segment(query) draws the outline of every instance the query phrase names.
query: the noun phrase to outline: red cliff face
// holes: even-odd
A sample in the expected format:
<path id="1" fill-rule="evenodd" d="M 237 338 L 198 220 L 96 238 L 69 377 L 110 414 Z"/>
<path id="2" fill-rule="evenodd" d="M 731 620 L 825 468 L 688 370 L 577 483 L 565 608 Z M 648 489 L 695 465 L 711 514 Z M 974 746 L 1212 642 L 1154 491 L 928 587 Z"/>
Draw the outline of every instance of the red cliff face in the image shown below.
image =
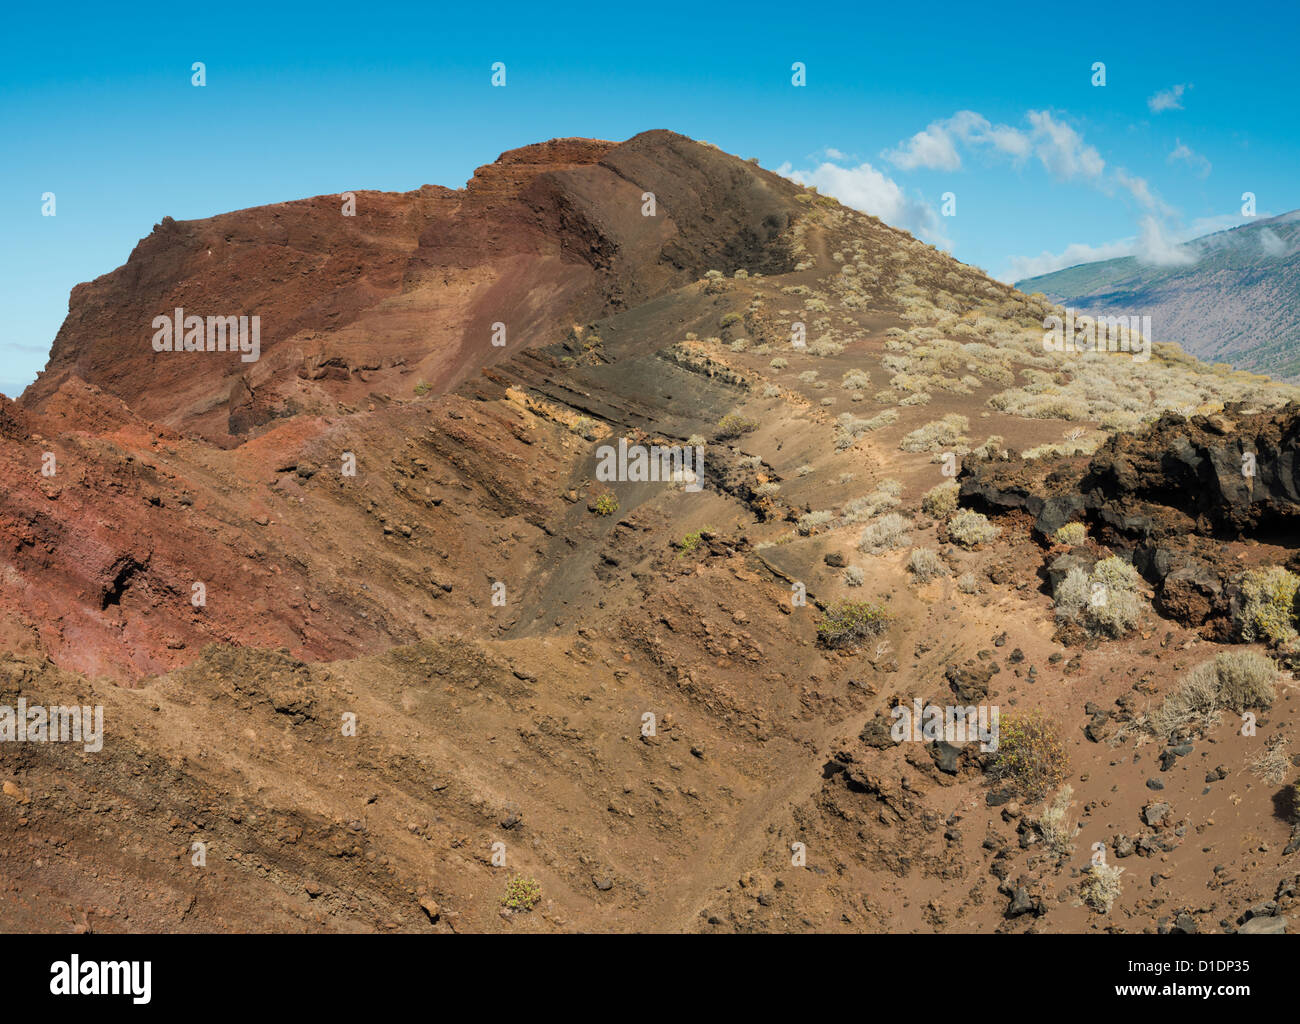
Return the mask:
<path id="1" fill-rule="evenodd" d="M 331 413 L 377 393 L 443 392 L 482 367 L 525 346 L 555 342 L 576 323 L 676 286 L 726 257 L 747 239 L 757 247 L 789 223 L 769 176 L 671 132 L 650 132 L 621 145 L 584 139 L 556 140 L 507 152 L 458 191 L 431 186 L 406 194 L 355 192 L 355 216 L 345 216 L 343 196 L 321 196 L 181 223 L 166 219 L 138 244 L 125 266 L 74 290 L 46 370 L 20 401 L 37 410 L 74 375 L 123 400 L 140 417 L 233 447 L 274 420 L 300 412 Z M 156 352 L 154 318 L 173 318 L 176 309 L 197 317 L 260 317 L 260 356 L 248 362 L 237 351 Z M 656 194 L 656 217 L 642 216 L 644 192 Z M 493 345 L 495 324 L 503 324 L 505 345 Z M 716 222 L 709 211 L 726 209 Z"/>
<path id="2" fill-rule="evenodd" d="M 794 185 L 670 132 L 650 132 L 623 144 L 567 138 L 508 151 L 457 191 L 431 186 L 406 194 L 355 192 L 355 216 L 344 216 L 344 196 L 315 197 L 185 223 L 164 219 L 118 269 L 75 289 L 44 373 L 20 399 L 0 409 L 0 534 L 7 585 L 0 594 L 0 636 L 12 649 L 42 651 L 65 668 L 135 678 L 188 662 L 213 640 L 289 650 L 312 661 L 352 656 L 410 640 L 473 612 L 440 599 L 469 582 L 500 547 L 499 537 L 467 524 L 508 513 L 540 524 L 566 507 L 545 475 L 561 471 L 513 418 L 466 418 L 464 401 L 447 392 L 524 349 L 563 342 L 584 324 L 694 281 L 706 270 L 785 260 L 778 238 L 790 223 Z M 172 318 L 177 307 L 187 316 L 260 317 L 260 358 L 246 362 L 238 351 L 154 351 L 155 317 Z M 643 216 L 644 193 L 655 193 L 655 217 Z M 521 533 L 505 543 L 528 559 Z M 494 324 L 505 324 L 505 345 L 493 345 Z"/>

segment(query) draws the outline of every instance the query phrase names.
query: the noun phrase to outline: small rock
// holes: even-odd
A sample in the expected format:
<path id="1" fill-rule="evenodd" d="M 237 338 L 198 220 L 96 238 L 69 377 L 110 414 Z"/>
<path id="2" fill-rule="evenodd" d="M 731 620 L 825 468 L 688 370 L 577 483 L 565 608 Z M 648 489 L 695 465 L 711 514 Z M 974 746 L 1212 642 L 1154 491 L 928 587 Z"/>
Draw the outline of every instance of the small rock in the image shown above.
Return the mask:
<path id="1" fill-rule="evenodd" d="M 1286 934 L 1288 921 L 1287 917 L 1257 917 L 1248 921 L 1238 929 L 1237 934 Z"/>
<path id="2" fill-rule="evenodd" d="M 441 914 L 441 909 L 438 903 L 428 896 L 420 898 L 419 905 L 428 917 L 431 922 L 436 922 L 439 918 Z"/>

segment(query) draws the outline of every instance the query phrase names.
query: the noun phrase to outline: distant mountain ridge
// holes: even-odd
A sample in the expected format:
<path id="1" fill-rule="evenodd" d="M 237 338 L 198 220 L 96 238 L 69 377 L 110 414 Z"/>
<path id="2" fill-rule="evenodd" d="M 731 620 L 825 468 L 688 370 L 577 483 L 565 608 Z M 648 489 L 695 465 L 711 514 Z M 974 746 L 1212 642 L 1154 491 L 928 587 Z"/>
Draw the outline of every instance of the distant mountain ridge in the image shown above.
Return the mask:
<path id="1" fill-rule="evenodd" d="M 1186 264 L 1156 266 L 1128 257 L 1088 263 L 1019 281 L 1015 287 L 1027 293 L 1041 292 L 1053 300 L 1091 314 L 1151 314 L 1153 340 L 1175 342 L 1202 360 L 1226 362 L 1237 368 L 1293 380 L 1300 378 L 1300 210 L 1198 238 L 1179 247 L 1194 259 Z"/>

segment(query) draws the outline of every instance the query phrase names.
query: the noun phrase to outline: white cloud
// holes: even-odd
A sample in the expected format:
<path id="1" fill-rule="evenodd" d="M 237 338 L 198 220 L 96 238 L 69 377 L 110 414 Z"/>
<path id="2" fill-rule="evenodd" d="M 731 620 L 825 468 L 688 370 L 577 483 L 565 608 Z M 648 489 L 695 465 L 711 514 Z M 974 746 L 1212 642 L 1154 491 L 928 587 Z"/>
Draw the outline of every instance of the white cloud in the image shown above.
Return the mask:
<path id="1" fill-rule="evenodd" d="M 1150 110 L 1154 113 L 1158 113 L 1169 110 L 1179 110 L 1183 109 L 1181 101 L 1183 95 L 1188 86 L 1184 84 L 1177 84 L 1168 89 L 1159 91 L 1147 99 L 1147 103 Z"/>
<path id="2" fill-rule="evenodd" d="M 1132 255 L 1134 250 L 1134 239 L 1130 238 L 1094 246 L 1084 243 L 1073 243 L 1057 254 L 1045 251 L 1037 256 L 1013 257 L 1009 260 L 1008 269 L 1001 279 L 1009 283 L 1049 273 L 1058 270 L 1082 264 Z"/>
<path id="3" fill-rule="evenodd" d="M 893 150 L 888 151 L 882 155 L 900 169 L 911 170 L 921 167 L 940 170 L 953 171 L 961 168 L 961 160 L 951 135 L 943 122 L 936 122 L 917 133 Z"/>
<path id="4" fill-rule="evenodd" d="M 1204 156 L 1196 152 L 1176 138 L 1176 146 L 1167 157 L 1170 164 L 1179 161 L 1185 162 L 1190 166 L 1202 177 L 1206 177 L 1210 173 L 1212 166 L 1209 160 Z"/>
<path id="5" fill-rule="evenodd" d="M 1223 231 L 1249 222 L 1255 219 L 1236 214 L 1221 214 L 1195 219 L 1182 235 L 1184 241 Z"/>
<path id="6" fill-rule="evenodd" d="M 1160 266 L 1189 265 L 1196 262 L 1197 256 L 1192 250 L 1180 246 L 1177 240 L 1155 216 L 1146 216 L 1141 220 L 1135 254 L 1140 262 Z"/>
<path id="7" fill-rule="evenodd" d="M 877 217 L 886 223 L 906 231 L 940 248 L 950 249 L 952 244 L 944 232 L 941 218 L 934 208 L 920 199 L 910 198 L 898 184 L 868 163 L 864 162 L 855 167 L 843 167 L 827 161 L 811 170 L 794 170 L 788 162 L 777 169 L 778 173 L 802 184 L 815 186 L 819 192 L 833 197 L 845 205 Z"/>
<path id="8" fill-rule="evenodd" d="M 927 169 L 954 171 L 962 167 L 959 145 L 1009 158 L 1016 164 L 1034 154 L 1053 177 L 1065 180 L 1075 178 L 1098 179 L 1105 169 L 1105 161 L 1094 147 L 1086 143 L 1075 129 L 1044 111 L 1028 111 L 1029 129 L 993 123 L 977 112 L 962 109 L 948 118 L 935 121 L 882 156 L 902 170 Z"/>
<path id="9" fill-rule="evenodd" d="M 1153 218 L 1143 237 L 1131 237 L 1094 246 L 1084 243 L 1073 243 L 1060 253 L 1043 252 L 1037 256 L 1012 256 L 1008 262 L 1008 270 L 999 279 L 1009 283 L 1085 263 L 1131 256 L 1135 256 L 1146 263 L 1161 263 L 1163 257 L 1177 265 L 1185 265 L 1196 261 L 1198 254 L 1195 248 L 1177 248 L 1181 244 L 1238 226 L 1251 220 L 1237 215 L 1226 214 L 1196 219 L 1185 229 L 1170 231 Z M 1260 245 L 1271 255 L 1281 255 L 1275 250 L 1279 244 L 1285 252 L 1285 243 L 1267 228 L 1260 234 Z"/>
<path id="10" fill-rule="evenodd" d="M 1180 243 L 1205 231 L 1189 233 L 1179 227 L 1180 212 L 1159 196 L 1145 177 L 1135 176 L 1122 167 L 1109 167 L 1100 152 L 1073 126 L 1048 110 L 1027 110 L 1024 128 L 994 123 L 975 111 L 963 110 L 936 121 L 882 155 L 903 171 L 921 168 L 954 172 L 963 166 L 963 152 L 979 152 L 1017 164 L 1033 156 L 1052 177 L 1060 181 L 1080 181 L 1111 197 L 1125 193 L 1141 211 L 1135 237 L 1096 246 L 1075 242 L 1061 252 L 1010 258 L 1008 274 L 1011 281 L 1035 276 L 1077 264 L 1131 255 L 1146 263 L 1165 266 L 1193 264 L 1199 256 L 1194 249 L 1180 248 Z M 866 164 L 850 173 L 860 176 L 865 171 L 880 179 L 871 183 L 869 202 L 852 202 L 837 190 L 830 170 L 849 174 L 841 168 L 818 167 L 832 195 L 930 240 L 943 234 L 933 210 L 923 203 L 906 203 L 901 188 Z M 1210 162 L 1178 140 L 1168 162 L 1184 161 L 1204 174 L 1209 174 Z M 1152 110 L 1177 109 L 1187 85 L 1178 85 L 1151 98 Z M 841 190 L 851 187 L 847 181 L 838 184 Z M 866 189 L 866 179 L 856 187 Z"/>
<path id="11" fill-rule="evenodd" d="M 1105 161 L 1094 147 L 1084 142 L 1081 135 L 1069 125 L 1054 118 L 1048 111 L 1029 111 L 1027 116 L 1033 128 L 1034 150 L 1043 166 L 1058 179 L 1067 180 L 1077 177 L 1093 180 L 1100 178 L 1105 168 Z"/>
<path id="12" fill-rule="evenodd" d="M 1177 211 L 1154 193 L 1146 179 L 1131 175 L 1122 168 L 1117 168 L 1114 173 L 1114 182 L 1128 191 L 1144 210 L 1172 219 L 1178 218 Z"/>
<path id="13" fill-rule="evenodd" d="M 985 139 L 997 150 L 1010 156 L 1017 162 L 1027 157 L 1032 149 L 1032 142 L 1026 133 L 1012 127 L 1004 125 L 991 125 L 985 135 Z"/>
<path id="14" fill-rule="evenodd" d="M 1287 253 L 1287 245 L 1278 235 L 1268 228 L 1263 228 L 1259 235 L 1261 247 L 1266 254 L 1273 257 L 1281 257 Z"/>

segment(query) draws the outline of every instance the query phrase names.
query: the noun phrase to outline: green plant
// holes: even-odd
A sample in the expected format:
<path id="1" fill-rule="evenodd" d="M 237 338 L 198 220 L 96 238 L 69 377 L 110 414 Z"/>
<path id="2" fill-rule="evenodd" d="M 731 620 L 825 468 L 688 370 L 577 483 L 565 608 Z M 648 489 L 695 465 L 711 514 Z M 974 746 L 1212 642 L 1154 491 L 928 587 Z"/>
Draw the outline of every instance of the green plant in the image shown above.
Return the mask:
<path id="1" fill-rule="evenodd" d="M 1250 771 L 1265 782 L 1274 785 L 1282 783 L 1290 772 L 1291 762 L 1287 750 L 1290 741 L 1284 737 L 1274 737 L 1267 745 L 1265 751 L 1249 763 Z"/>
<path id="2" fill-rule="evenodd" d="M 1051 802 L 1044 808 L 1035 824 L 1045 844 L 1059 859 L 1067 857 L 1074 851 L 1073 837 L 1078 831 L 1069 821 L 1068 813 L 1073 794 L 1072 786 L 1065 784 L 1058 792 Z"/>
<path id="3" fill-rule="evenodd" d="M 913 573 L 918 582 L 927 582 L 933 579 L 950 575 L 950 570 L 939 554 L 932 549 L 923 547 L 912 549 L 906 568 Z"/>
<path id="4" fill-rule="evenodd" d="M 1097 561 L 1089 574 L 1080 566 L 1074 566 L 1053 592 L 1057 617 L 1083 626 L 1092 634 L 1118 638 L 1130 632 L 1137 624 L 1141 614 L 1141 604 L 1136 592 L 1141 578 L 1132 566 L 1116 555 Z"/>
<path id="5" fill-rule="evenodd" d="M 867 554 L 876 554 L 906 546 L 911 543 L 910 521 L 900 514 L 891 512 L 868 524 L 860 534 L 858 549 Z"/>
<path id="6" fill-rule="evenodd" d="M 848 647 L 864 639 L 877 635 L 884 630 L 888 622 L 887 612 L 879 606 L 865 601 L 843 601 L 828 606 L 816 625 L 819 642 L 830 648 Z"/>
<path id="7" fill-rule="evenodd" d="M 758 424 L 754 421 L 735 413 L 728 413 L 718 421 L 715 433 L 716 437 L 720 440 L 736 438 L 757 428 Z"/>
<path id="8" fill-rule="evenodd" d="M 959 509 L 948 522 L 948 534 L 951 539 L 962 546 L 968 548 L 990 542 L 1000 535 L 1002 528 L 992 525 L 984 514 L 969 509 Z"/>
<path id="9" fill-rule="evenodd" d="M 899 444 L 899 449 L 908 452 L 932 452 L 959 444 L 970 424 L 966 417 L 958 414 L 947 414 L 939 420 L 930 422 L 906 435 Z"/>
<path id="10" fill-rule="evenodd" d="M 1300 578 L 1279 565 L 1264 569 L 1252 569 L 1244 573 L 1240 579 L 1241 599 L 1235 618 L 1242 639 L 1249 642 L 1264 641 L 1274 646 L 1296 640 L 1298 635 L 1295 626 L 1297 614 L 1297 591 L 1300 587 Z"/>
<path id="11" fill-rule="evenodd" d="M 926 514 L 936 518 L 940 518 L 956 510 L 958 502 L 960 487 L 955 481 L 946 481 L 937 485 L 925 493 L 922 498 L 921 507 Z"/>
<path id="12" fill-rule="evenodd" d="M 431 390 L 431 386 L 423 381 L 418 381 L 414 388 L 414 394 L 417 396 L 423 396 Z"/>
<path id="13" fill-rule="evenodd" d="M 796 532 L 801 536 L 807 536 L 813 533 L 819 528 L 828 524 L 835 518 L 833 513 L 828 510 L 819 510 L 802 514 L 796 521 Z"/>
<path id="14" fill-rule="evenodd" d="M 1188 674 L 1182 686 L 1167 697 L 1163 704 L 1147 717 L 1147 727 L 1158 737 L 1169 739 L 1189 728 L 1205 730 L 1217 724 L 1222 708 L 1229 708 L 1239 714 L 1250 708 L 1266 708 L 1274 701 L 1277 670 L 1271 659 L 1252 651 L 1224 651 L 1211 660 L 1195 666 Z"/>
<path id="15" fill-rule="evenodd" d="M 618 501 L 615 495 L 611 492 L 605 492 L 597 497 L 591 509 L 597 514 L 603 516 L 607 516 L 611 515 L 617 511 L 619 507 Z"/>
<path id="16" fill-rule="evenodd" d="M 1272 660 L 1267 657 L 1251 651 L 1227 651 L 1216 656 L 1213 663 L 1213 670 L 1217 679 L 1219 696 L 1223 704 L 1235 712 L 1240 713 L 1251 707 L 1267 707 L 1273 702 L 1275 695 L 1276 668 Z"/>
<path id="17" fill-rule="evenodd" d="M 1077 522 L 1069 522 L 1057 529 L 1053 535 L 1053 540 L 1057 543 L 1074 546 L 1084 543 L 1087 537 L 1086 529 L 1083 523 Z"/>
<path id="18" fill-rule="evenodd" d="M 1189 728 L 1204 730 L 1211 728 L 1219 721 L 1221 710 L 1218 688 L 1217 672 L 1193 670 L 1180 688 L 1169 695 L 1159 708 L 1149 714 L 1147 724 L 1149 730 L 1157 736 L 1167 740 Z"/>
<path id="19" fill-rule="evenodd" d="M 1064 781 L 1069 765 L 1068 755 L 1060 738 L 1058 726 L 1039 712 L 1009 715 L 1000 724 L 998 751 L 992 772 L 995 779 L 1009 782 L 1025 800 L 1035 804 Z"/>
<path id="20" fill-rule="evenodd" d="M 677 545 L 679 550 L 678 559 L 684 558 L 688 554 L 696 550 L 703 542 L 705 535 L 712 532 L 708 527 L 686 534 L 682 540 Z"/>
<path id="21" fill-rule="evenodd" d="M 895 480 L 887 479 L 880 482 L 872 493 L 849 501 L 842 509 L 842 522 L 847 525 L 873 520 L 883 512 L 897 507 L 900 503 L 901 486 Z"/>
<path id="22" fill-rule="evenodd" d="M 1140 577 L 1136 569 L 1129 563 L 1117 556 L 1112 555 L 1097 562 L 1093 569 L 1091 577 L 1094 582 L 1099 583 L 1109 592 L 1135 592 L 1140 584 Z"/>
<path id="23" fill-rule="evenodd" d="M 501 904 L 505 909 L 513 911 L 529 911 L 541 900 L 541 889 L 540 884 L 537 880 L 520 876 L 515 876 L 508 881 L 505 894 L 502 899 Z"/>
<path id="24" fill-rule="evenodd" d="M 1110 911 L 1116 898 L 1121 894 L 1122 888 L 1120 877 L 1125 868 L 1102 863 L 1091 865 L 1084 873 L 1080 889 L 1080 896 L 1083 902 L 1097 912 L 1105 914 Z"/>

